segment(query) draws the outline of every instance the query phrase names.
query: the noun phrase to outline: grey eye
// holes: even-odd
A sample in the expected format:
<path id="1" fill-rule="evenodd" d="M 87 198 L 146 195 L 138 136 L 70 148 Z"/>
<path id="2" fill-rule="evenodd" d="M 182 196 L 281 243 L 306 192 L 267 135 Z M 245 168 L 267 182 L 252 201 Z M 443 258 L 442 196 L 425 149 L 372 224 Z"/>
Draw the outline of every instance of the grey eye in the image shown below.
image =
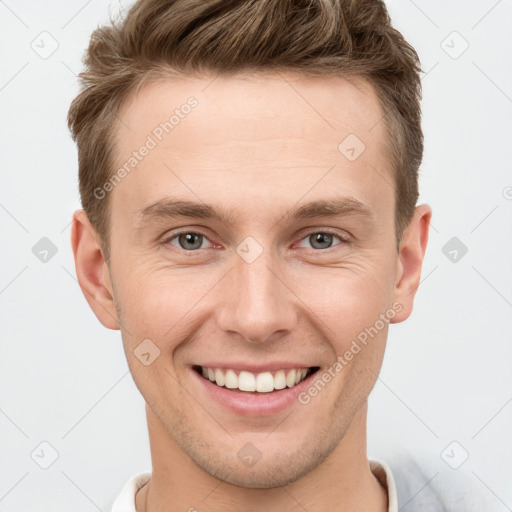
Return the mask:
<path id="1" fill-rule="evenodd" d="M 308 235 L 303 238 L 300 243 L 300 247 L 303 247 L 315 249 L 319 251 L 331 248 L 349 241 L 338 235 L 331 233 L 327 231 L 318 231 L 316 232 L 312 232 Z M 337 244 L 333 244 L 334 239 L 337 239 L 339 241 Z M 304 245 L 306 243 L 309 245 Z"/>
<path id="2" fill-rule="evenodd" d="M 332 244 L 334 235 L 327 233 L 320 232 L 309 235 L 309 240 L 313 248 L 318 249 L 324 249 L 329 248 Z"/>
<path id="3" fill-rule="evenodd" d="M 172 238 L 177 238 L 180 248 L 190 251 L 200 249 L 203 242 L 204 237 L 200 234 L 191 232 L 181 233 Z"/>

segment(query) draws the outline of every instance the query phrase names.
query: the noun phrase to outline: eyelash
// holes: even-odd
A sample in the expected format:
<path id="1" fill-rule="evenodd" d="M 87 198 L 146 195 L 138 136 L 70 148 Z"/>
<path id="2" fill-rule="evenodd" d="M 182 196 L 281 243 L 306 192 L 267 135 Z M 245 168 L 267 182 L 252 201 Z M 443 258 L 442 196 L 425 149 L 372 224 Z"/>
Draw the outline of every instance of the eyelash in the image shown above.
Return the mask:
<path id="1" fill-rule="evenodd" d="M 305 234 L 300 240 L 301 241 L 314 234 L 323 234 L 330 235 L 339 239 L 340 243 L 325 249 L 305 248 L 316 253 L 326 253 L 339 246 L 348 244 L 351 240 L 347 237 L 343 237 L 335 232 L 328 230 L 316 230 Z M 173 240 L 183 234 L 194 234 L 202 236 L 209 241 L 208 236 L 199 230 L 183 230 L 175 232 L 169 236 L 166 236 L 162 242 L 163 245 L 168 245 Z M 186 253 L 190 256 L 197 255 L 201 249 L 188 250 L 188 251 L 179 247 L 174 248 Z"/>

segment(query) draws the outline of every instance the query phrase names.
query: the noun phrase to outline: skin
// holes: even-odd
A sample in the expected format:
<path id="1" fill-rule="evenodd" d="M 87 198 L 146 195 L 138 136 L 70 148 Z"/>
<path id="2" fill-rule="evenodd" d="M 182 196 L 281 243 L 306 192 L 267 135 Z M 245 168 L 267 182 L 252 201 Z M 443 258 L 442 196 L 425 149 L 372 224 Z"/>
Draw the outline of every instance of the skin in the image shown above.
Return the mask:
<path id="1" fill-rule="evenodd" d="M 418 206 L 397 250 L 394 226 L 395 198 L 393 172 L 384 144 L 386 135 L 380 105 L 372 88 L 363 79 L 315 78 L 279 74 L 209 78 L 187 77 L 147 84 L 124 105 L 116 131 L 117 165 L 121 166 L 152 130 L 192 95 L 199 103 L 111 192 L 111 262 L 106 265 L 96 233 L 82 209 L 73 215 L 72 243 L 79 283 L 90 306 L 104 327 L 121 330 L 125 353 L 134 380 L 145 400 L 153 470 L 151 480 L 135 496 L 138 512 L 202 510 L 207 511 L 387 511 L 387 494 L 370 470 L 366 449 L 367 400 L 380 371 L 388 332 L 388 323 L 308 405 L 296 402 L 280 414 L 255 417 L 238 416 L 207 396 L 191 373 L 190 365 L 214 359 L 224 361 L 299 361 L 326 369 L 348 350 L 356 336 L 399 301 L 402 309 L 390 322 L 403 322 L 411 313 L 427 245 L 431 210 L 427 204 Z M 231 224 L 209 219 L 163 219 L 139 226 L 137 211 L 170 194 L 175 197 L 230 209 L 236 213 Z M 283 216 L 291 209 L 314 199 L 352 197 L 370 207 L 372 217 L 353 215 L 292 220 Z M 350 132 L 357 135 L 367 148 L 355 161 L 349 161 L 337 147 Z M 150 339 L 161 351 L 153 363 L 145 367 L 133 353 L 143 339 Z M 260 256 L 248 265 L 235 249 L 249 235 L 264 248 Z M 177 238 L 167 241 L 177 229 L 204 234 L 200 248 L 192 251 Z M 263 454 L 255 465 L 246 468 L 236 454 L 249 441 Z M 319 247 L 312 234 L 333 231 L 332 242 Z"/>

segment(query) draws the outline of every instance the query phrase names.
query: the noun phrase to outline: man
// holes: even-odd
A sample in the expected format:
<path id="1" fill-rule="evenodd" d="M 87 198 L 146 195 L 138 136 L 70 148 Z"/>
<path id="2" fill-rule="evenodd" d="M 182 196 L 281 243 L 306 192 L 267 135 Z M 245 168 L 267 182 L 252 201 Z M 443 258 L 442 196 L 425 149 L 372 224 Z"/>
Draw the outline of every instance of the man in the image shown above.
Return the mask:
<path id="1" fill-rule="evenodd" d="M 431 207 L 416 204 L 423 143 L 420 121 L 420 69 L 417 54 L 392 26 L 382 1 L 317 0 L 305 1 L 150 0 L 136 2 L 124 19 L 94 31 L 81 75 L 83 90 L 71 105 L 68 122 L 78 146 L 80 191 L 83 208 L 73 215 L 72 242 L 78 279 L 89 305 L 105 328 L 120 330 L 131 374 L 145 400 L 153 471 L 132 476 L 113 505 L 113 512 L 202 511 L 399 511 L 397 486 L 389 465 L 366 457 L 367 400 L 379 374 L 390 323 L 404 322 L 411 313 L 427 245 Z"/>

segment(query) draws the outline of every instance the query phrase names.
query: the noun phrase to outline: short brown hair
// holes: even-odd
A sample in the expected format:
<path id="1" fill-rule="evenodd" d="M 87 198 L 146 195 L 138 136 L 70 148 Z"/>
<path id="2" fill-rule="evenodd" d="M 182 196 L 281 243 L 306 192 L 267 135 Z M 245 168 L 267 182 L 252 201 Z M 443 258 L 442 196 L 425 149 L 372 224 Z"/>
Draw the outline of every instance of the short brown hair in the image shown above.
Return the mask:
<path id="1" fill-rule="evenodd" d="M 380 100 L 395 180 L 395 227 L 398 247 L 403 231 L 410 221 L 418 198 L 418 171 L 423 151 L 420 102 L 421 98 L 420 63 L 416 52 L 393 27 L 384 3 L 380 0 L 138 0 L 123 19 L 98 28 L 93 32 L 83 60 L 86 67 L 80 75 L 82 90 L 70 105 L 67 124 L 78 147 L 79 171 L 79 187 L 82 205 L 99 237 L 105 257 L 109 262 L 109 197 L 99 201 L 93 193 L 113 175 L 114 150 L 113 137 L 122 104 L 151 77 L 165 77 L 168 73 L 229 75 L 240 72 L 291 71 L 310 76 L 362 77 L 370 83 Z"/>

